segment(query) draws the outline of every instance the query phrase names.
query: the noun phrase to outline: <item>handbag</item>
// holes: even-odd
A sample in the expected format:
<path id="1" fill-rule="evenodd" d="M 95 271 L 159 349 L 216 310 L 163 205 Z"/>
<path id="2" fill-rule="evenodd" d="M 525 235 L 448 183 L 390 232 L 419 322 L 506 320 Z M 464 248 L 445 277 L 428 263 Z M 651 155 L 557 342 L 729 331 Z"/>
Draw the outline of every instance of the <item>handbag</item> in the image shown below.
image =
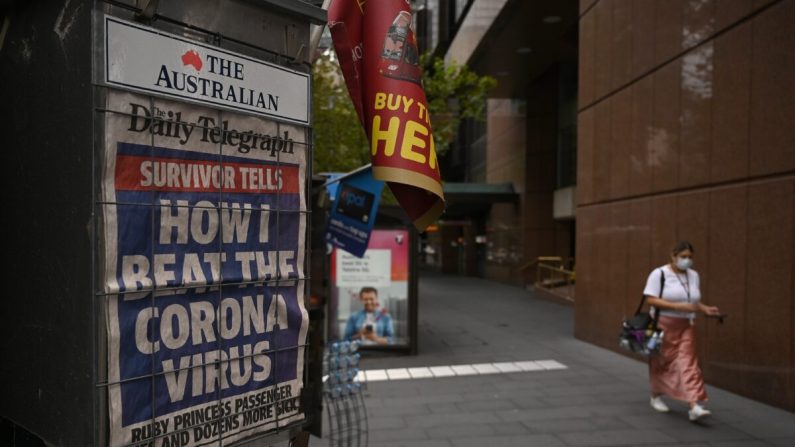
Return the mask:
<path id="1" fill-rule="evenodd" d="M 659 351 L 662 344 L 664 333 L 657 326 L 657 318 L 649 312 L 641 312 L 646 300 L 646 296 L 644 293 L 633 317 L 626 319 L 625 317 L 622 323 L 622 329 L 619 335 L 619 346 L 630 351 L 647 356 Z M 661 276 L 660 283 L 660 297 L 664 288 L 665 278 L 664 272 L 660 269 Z"/>

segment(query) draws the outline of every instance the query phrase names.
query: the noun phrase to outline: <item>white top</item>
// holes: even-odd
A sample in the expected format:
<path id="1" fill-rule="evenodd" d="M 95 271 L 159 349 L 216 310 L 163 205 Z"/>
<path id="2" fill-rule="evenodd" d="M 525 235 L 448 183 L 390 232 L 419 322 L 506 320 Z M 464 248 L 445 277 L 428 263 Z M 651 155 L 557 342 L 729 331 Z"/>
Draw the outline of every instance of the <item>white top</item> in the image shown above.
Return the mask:
<path id="1" fill-rule="evenodd" d="M 701 299 L 700 284 L 699 274 L 694 269 L 689 269 L 684 273 L 676 273 L 668 263 L 666 265 L 656 268 L 650 273 L 643 294 L 647 296 L 658 297 L 668 301 L 679 303 L 684 302 L 699 303 Z M 696 314 L 693 312 L 684 312 L 668 310 L 660 310 L 660 315 L 681 318 L 695 319 Z M 662 271 L 665 276 L 665 280 L 662 293 L 660 293 L 660 275 Z"/>

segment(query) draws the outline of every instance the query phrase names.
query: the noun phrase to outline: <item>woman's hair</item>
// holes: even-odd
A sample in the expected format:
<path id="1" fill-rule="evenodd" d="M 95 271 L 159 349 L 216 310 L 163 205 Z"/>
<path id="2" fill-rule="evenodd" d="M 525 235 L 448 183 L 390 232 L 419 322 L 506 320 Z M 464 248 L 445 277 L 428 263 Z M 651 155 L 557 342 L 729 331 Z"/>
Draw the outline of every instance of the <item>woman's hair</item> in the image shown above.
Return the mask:
<path id="1" fill-rule="evenodd" d="M 686 250 L 693 252 L 695 251 L 691 243 L 687 241 L 680 241 L 673 247 L 672 252 L 673 255 L 676 255 Z"/>

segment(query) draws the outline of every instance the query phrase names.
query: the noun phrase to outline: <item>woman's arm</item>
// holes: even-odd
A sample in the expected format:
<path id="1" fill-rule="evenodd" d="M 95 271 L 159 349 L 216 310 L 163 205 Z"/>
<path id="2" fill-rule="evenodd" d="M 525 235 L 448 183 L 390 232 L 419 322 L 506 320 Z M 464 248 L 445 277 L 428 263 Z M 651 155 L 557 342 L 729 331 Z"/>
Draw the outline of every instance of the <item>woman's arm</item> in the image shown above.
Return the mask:
<path id="1" fill-rule="evenodd" d="M 705 314 L 705 315 L 714 316 L 718 316 L 720 315 L 720 311 L 718 307 L 716 306 L 711 306 L 700 302 L 698 306 L 699 306 L 699 310 Z"/>
<path id="2" fill-rule="evenodd" d="M 684 312 L 701 312 L 707 315 L 719 315 L 720 313 L 719 308 L 715 306 L 710 306 L 703 303 L 675 303 L 657 297 L 647 296 L 647 301 L 650 305 L 660 309 Z"/>
<path id="3" fill-rule="evenodd" d="M 668 301 L 660 298 L 651 296 L 647 296 L 647 301 L 650 305 L 662 310 L 668 310 L 684 312 L 696 312 L 700 310 L 699 305 L 694 303 L 680 303 Z"/>

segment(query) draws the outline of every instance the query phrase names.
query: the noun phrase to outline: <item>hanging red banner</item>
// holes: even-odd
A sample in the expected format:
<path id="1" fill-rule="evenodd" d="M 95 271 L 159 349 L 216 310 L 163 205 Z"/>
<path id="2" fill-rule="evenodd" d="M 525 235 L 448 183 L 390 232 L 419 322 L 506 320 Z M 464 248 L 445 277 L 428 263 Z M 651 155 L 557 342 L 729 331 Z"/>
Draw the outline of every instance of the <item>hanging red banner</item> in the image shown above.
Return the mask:
<path id="1" fill-rule="evenodd" d="M 329 26 L 336 51 L 351 98 L 370 141 L 374 178 L 385 181 L 416 227 L 422 231 L 439 217 L 444 209 L 444 199 L 425 94 L 421 82 L 421 70 L 409 3 L 405 0 L 333 0 L 328 12 Z"/>

